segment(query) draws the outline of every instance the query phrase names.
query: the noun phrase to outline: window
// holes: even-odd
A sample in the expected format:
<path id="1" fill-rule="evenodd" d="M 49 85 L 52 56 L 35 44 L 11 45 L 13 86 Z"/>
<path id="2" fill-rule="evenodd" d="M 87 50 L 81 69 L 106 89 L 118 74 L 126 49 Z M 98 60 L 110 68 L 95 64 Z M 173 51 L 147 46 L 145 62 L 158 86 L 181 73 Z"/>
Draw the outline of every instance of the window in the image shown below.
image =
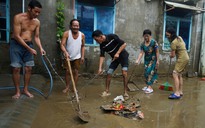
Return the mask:
<path id="1" fill-rule="evenodd" d="M 186 45 L 186 49 L 189 50 L 190 50 L 191 33 L 192 19 L 191 12 L 190 10 L 186 10 L 181 8 L 176 8 L 170 11 L 168 11 L 165 13 L 164 26 L 164 34 L 163 50 L 165 51 L 169 51 L 170 49 L 170 43 L 166 37 L 165 33 L 167 28 L 171 27 L 175 29 L 177 34 L 178 35 L 182 37 Z"/>
<path id="2" fill-rule="evenodd" d="M 97 45 L 95 41 L 92 38 L 92 32 L 97 29 L 99 29 L 105 34 L 113 33 L 114 31 L 114 8 L 112 2 L 108 1 L 108 3 L 106 3 L 100 4 L 99 1 L 95 3 L 83 2 L 81 1 L 83 0 L 78 0 L 76 3 L 76 12 L 75 16 L 80 22 L 80 30 L 85 34 L 86 40 L 86 45 Z M 105 6 L 97 6 L 99 5 L 107 5 Z"/>
<path id="3" fill-rule="evenodd" d="M 77 15 L 77 19 L 79 19 L 80 23 L 80 27 L 81 31 L 85 34 L 86 40 L 86 44 L 93 44 L 93 40 L 91 36 L 92 34 L 93 29 L 94 31 L 94 7 L 80 5 L 79 4 L 77 9 L 78 11 Z"/>
<path id="4" fill-rule="evenodd" d="M 9 33 L 10 29 L 9 26 L 10 28 L 9 21 L 9 0 L 1 0 L 0 5 L 0 43 L 7 42 L 9 42 Z"/>

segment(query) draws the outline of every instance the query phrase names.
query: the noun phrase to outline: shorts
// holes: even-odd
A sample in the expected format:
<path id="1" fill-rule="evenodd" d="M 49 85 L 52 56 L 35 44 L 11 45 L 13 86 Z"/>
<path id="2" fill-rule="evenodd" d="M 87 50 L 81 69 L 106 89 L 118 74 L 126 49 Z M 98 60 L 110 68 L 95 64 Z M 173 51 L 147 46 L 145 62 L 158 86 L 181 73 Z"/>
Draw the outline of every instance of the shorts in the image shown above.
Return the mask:
<path id="1" fill-rule="evenodd" d="M 112 62 L 111 63 L 107 72 L 109 74 L 111 74 L 115 71 L 119 64 L 121 64 L 122 70 L 127 71 L 128 69 L 129 64 L 128 61 L 129 53 L 128 55 L 127 51 L 124 50 L 124 52 L 123 50 L 119 56 L 120 57 Z"/>
<path id="2" fill-rule="evenodd" d="M 70 61 L 71 67 L 73 69 L 79 70 L 80 68 L 80 63 L 81 59 L 75 59 L 77 60 Z M 62 67 L 67 70 L 68 70 L 68 64 L 66 59 L 63 59 Z"/>
<path id="3" fill-rule="evenodd" d="M 19 68 L 23 66 L 27 66 L 31 67 L 35 65 L 34 62 L 34 55 L 30 53 L 27 49 L 16 41 L 17 40 L 11 39 L 10 44 L 10 58 L 11 64 L 9 64 L 13 67 L 15 67 Z M 33 43 L 31 42 L 26 42 L 29 47 L 33 48 Z"/>

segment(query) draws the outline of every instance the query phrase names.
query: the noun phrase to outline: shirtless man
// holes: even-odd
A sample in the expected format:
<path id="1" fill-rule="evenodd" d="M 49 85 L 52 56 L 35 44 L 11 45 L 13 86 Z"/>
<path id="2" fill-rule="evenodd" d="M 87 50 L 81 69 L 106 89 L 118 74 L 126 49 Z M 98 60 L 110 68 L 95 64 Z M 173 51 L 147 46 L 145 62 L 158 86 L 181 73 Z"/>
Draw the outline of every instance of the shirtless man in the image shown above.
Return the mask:
<path id="1" fill-rule="evenodd" d="M 10 46 L 10 57 L 12 69 L 12 76 L 14 84 L 16 89 L 16 94 L 11 98 L 15 99 L 19 99 L 21 92 L 19 87 L 20 85 L 20 71 L 23 66 L 24 66 L 25 71 L 24 80 L 24 87 L 22 93 L 31 98 L 34 97 L 28 90 L 28 87 L 30 80 L 32 68 L 34 65 L 34 55 L 37 55 L 37 51 L 33 48 L 32 38 L 34 37 L 35 42 L 36 44 L 39 48 L 42 55 L 46 54 L 45 53 L 44 49 L 42 47 L 41 42 L 39 36 L 40 22 L 37 18 L 41 11 L 42 6 L 39 2 L 35 0 L 30 0 L 32 1 L 28 4 L 28 8 L 27 12 L 18 14 L 14 16 L 13 29 L 13 38 L 11 39 Z"/>
<path id="2" fill-rule="evenodd" d="M 71 62 L 71 65 L 74 78 L 75 84 L 77 84 L 78 78 L 78 73 L 80 66 L 84 61 L 85 42 L 85 35 L 81 32 L 79 31 L 80 25 L 78 20 L 76 19 L 72 19 L 70 22 L 70 30 L 64 32 L 61 42 L 61 49 L 64 55 L 66 60 L 63 65 L 63 66 L 66 70 L 67 68 L 65 77 L 66 83 L 66 87 L 63 91 L 63 93 L 67 93 L 70 89 L 71 90 L 69 85 L 70 81 L 70 77 L 69 70 L 67 66 L 67 60 Z"/>

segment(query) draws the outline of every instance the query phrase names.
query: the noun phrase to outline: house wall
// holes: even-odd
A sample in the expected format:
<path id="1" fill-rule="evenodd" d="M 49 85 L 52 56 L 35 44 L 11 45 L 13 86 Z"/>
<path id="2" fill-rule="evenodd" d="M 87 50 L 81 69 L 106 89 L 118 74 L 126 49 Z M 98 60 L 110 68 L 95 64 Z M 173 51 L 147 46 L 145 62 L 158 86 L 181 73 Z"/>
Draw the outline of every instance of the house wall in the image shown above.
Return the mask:
<path id="1" fill-rule="evenodd" d="M 199 68 L 200 52 L 201 47 L 202 35 L 202 14 L 200 14 L 194 17 L 193 18 L 193 22 L 192 27 L 193 25 L 192 31 L 192 35 L 191 44 L 190 48 L 191 48 L 189 53 L 190 59 L 188 69 L 189 67 L 189 71 L 193 72 L 195 72 L 193 73 L 198 72 L 199 75 L 202 75 L 200 70 Z"/>
<path id="2" fill-rule="evenodd" d="M 201 76 L 205 76 L 205 49 L 204 51 L 205 47 L 205 14 L 203 14 L 203 18 L 202 29 L 202 39 L 200 47 L 201 46 L 200 48 L 199 48 L 201 52 L 200 55 L 199 67 L 200 73 L 203 75 Z M 204 4 L 205 3 L 201 4 L 204 5 Z M 204 1 L 205 1 L 205 0 L 202 0 Z"/>
<path id="3" fill-rule="evenodd" d="M 205 28 L 205 22 L 203 22 L 203 29 L 202 40 L 201 49 L 200 47 L 201 52 L 200 57 L 200 61 L 199 66 L 200 64 L 199 68 L 200 66 L 201 73 L 204 77 L 205 75 L 205 49 L 204 51 L 205 47 L 205 30 L 204 32 Z M 203 14 L 203 21 L 205 21 L 205 14 Z"/>
<path id="4" fill-rule="evenodd" d="M 139 48 L 140 44 L 143 40 L 142 35 L 143 30 L 147 28 L 151 30 L 153 34 L 153 38 L 158 42 L 160 51 L 160 67 L 158 71 L 161 74 L 166 74 L 169 64 L 169 53 L 164 52 L 162 51 L 163 16 L 164 16 L 163 11 L 164 5 L 163 0 L 153 0 L 149 2 L 142 0 L 141 1 L 131 0 L 127 1 L 121 0 L 116 4 L 115 17 L 115 33 L 119 35 L 127 44 L 126 48 L 130 54 L 129 60 L 130 64 L 130 73 L 134 67 L 134 63 L 140 51 Z M 56 69 L 60 74 L 64 72 L 61 67 L 61 58 L 59 45 L 56 41 L 56 23 L 55 19 L 56 7 L 56 0 L 39 0 L 43 7 L 42 11 L 39 17 L 41 24 L 40 35 L 42 44 L 47 53 L 47 56 Z M 201 33 L 202 15 L 196 15 L 193 19 L 192 40 L 190 53 L 191 57 L 190 65 L 194 72 L 198 71 L 198 66 L 200 51 L 196 49 L 200 48 L 201 37 Z M 85 63 L 81 67 L 81 72 L 90 73 L 96 73 L 98 68 L 99 52 L 99 47 L 95 46 L 86 46 L 85 59 Z M 9 63 L 8 44 L 0 44 L 0 58 L 2 58 L 0 63 L 1 73 L 9 72 L 10 70 Z M 65 25 L 68 30 L 69 25 L 69 21 L 74 17 L 73 2 L 75 0 L 63 0 L 65 4 L 65 16 L 66 18 Z M 17 12 L 21 12 L 21 0 L 11 0 L 11 27 L 13 18 L 13 17 Z M 42 64 L 39 53 L 35 60 L 36 65 L 33 71 L 35 73 L 44 73 L 46 72 Z M 107 69 L 109 64 L 111 61 L 110 57 L 106 55 L 106 59 L 104 64 L 105 70 Z M 142 64 L 137 69 L 140 75 L 143 71 Z M 25 4 L 26 12 L 28 2 L 27 0 Z M 119 67 L 116 73 L 120 73 L 120 69 Z M 173 60 L 172 64 L 175 62 Z"/>
<path id="5" fill-rule="evenodd" d="M 9 51 L 9 43 L 0 43 L 0 73 L 9 73 L 11 72 L 10 67 Z M 11 15 L 10 19 L 10 23 L 14 22 L 13 21 L 13 18 L 14 14 L 20 13 L 22 10 L 22 0 L 10 0 L 10 3 L 16 3 L 14 4 L 10 4 L 10 15 Z M 11 33 L 12 31 L 12 24 L 10 25 L 11 27 Z"/>
<path id="6" fill-rule="evenodd" d="M 59 45 L 56 41 L 56 22 L 55 18 L 56 8 L 56 0 L 51 0 L 47 1 L 43 0 L 38 1 L 42 4 L 42 8 L 41 13 L 38 17 L 41 23 L 40 33 L 40 37 L 42 44 L 43 47 L 47 53 L 47 57 L 50 58 L 51 63 L 58 69 L 60 70 L 60 50 Z M 1 57 L 0 61 L 0 73 L 6 73 L 10 72 L 10 68 L 9 63 L 10 65 L 9 54 L 9 43 L 5 44 L 0 44 L 0 59 Z M 22 0 L 10 0 L 10 21 L 11 31 L 12 33 L 13 19 L 14 15 L 15 15 L 22 12 Z M 72 8 L 72 0 L 68 1 L 64 0 L 65 6 L 65 13 L 66 17 L 65 24 L 66 28 L 68 28 L 69 20 L 72 19 L 73 15 Z M 33 69 L 33 73 L 35 73 L 46 72 L 44 67 L 42 65 L 41 56 L 40 56 L 38 48 L 35 46 L 33 46 L 37 49 L 38 53 L 38 54 L 35 58 L 35 65 L 36 65 Z M 27 6 L 29 2 L 29 0 L 25 0 L 25 13 L 27 10 Z"/>
<path id="7" fill-rule="evenodd" d="M 129 60 L 130 58 L 130 66 L 134 65 L 136 59 L 139 54 L 140 50 L 139 49 L 141 44 L 143 40 L 142 34 L 144 30 L 145 29 L 149 29 L 152 31 L 152 35 L 153 37 L 159 44 L 160 52 L 161 50 L 161 46 L 162 40 L 161 42 L 162 37 L 163 23 L 163 4 L 162 0 L 157 1 L 155 0 L 149 2 L 143 1 L 139 1 L 131 0 L 129 1 L 120 1 L 116 6 L 116 24 L 115 29 L 116 27 L 116 33 L 120 35 L 127 43 L 127 48 L 125 48 L 129 51 L 130 55 Z M 160 56 L 161 60 L 166 60 L 166 57 Z M 163 55 L 165 53 L 159 52 Z"/>
<path id="8" fill-rule="evenodd" d="M 142 34 L 144 29 L 149 29 L 152 31 L 153 35 L 152 35 L 155 40 L 159 43 L 160 55 L 160 61 L 161 59 L 160 67 L 164 67 L 158 70 L 160 74 L 165 74 L 167 71 L 169 63 L 169 54 L 162 51 L 162 40 L 163 34 L 162 36 L 163 24 L 163 11 L 164 5 L 162 0 L 155 0 L 148 2 L 144 1 L 140 1 L 130 0 L 128 1 L 120 1 L 120 2 L 116 4 L 115 29 L 115 33 L 127 43 L 127 47 L 126 48 L 130 55 L 129 58 L 130 65 L 130 69 L 129 72 L 131 72 L 134 68 L 136 59 L 138 56 L 140 51 L 139 49 L 141 44 L 143 40 Z M 92 54 L 93 50 L 95 50 L 94 56 L 87 56 L 91 63 L 93 62 L 92 60 L 98 61 L 98 52 L 97 48 L 93 48 L 91 51 L 89 47 L 89 54 Z M 107 69 L 110 62 L 111 61 L 109 57 L 106 57 L 104 68 Z M 140 76 L 143 72 L 143 65 L 140 65 L 136 70 Z M 116 73 L 120 73 L 120 69 L 119 67 Z M 87 68 L 88 71 L 91 68 Z M 143 60 L 142 58 L 142 62 L 143 64 Z M 95 68 L 97 68 L 96 65 Z"/>

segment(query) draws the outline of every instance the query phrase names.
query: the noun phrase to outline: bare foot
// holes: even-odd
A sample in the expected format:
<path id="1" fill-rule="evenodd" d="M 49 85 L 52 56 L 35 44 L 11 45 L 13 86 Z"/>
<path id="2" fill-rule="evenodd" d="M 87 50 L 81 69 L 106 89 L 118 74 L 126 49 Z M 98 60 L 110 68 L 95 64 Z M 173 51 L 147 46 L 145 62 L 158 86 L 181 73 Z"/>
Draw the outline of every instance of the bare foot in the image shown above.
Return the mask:
<path id="1" fill-rule="evenodd" d="M 24 94 L 30 98 L 31 98 L 35 97 L 28 91 L 23 91 L 22 94 Z"/>
<path id="2" fill-rule="evenodd" d="M 19 99 L 20 98 L 20 94 L 16 94 L 12 96 L 12 99 Z"/>
<path id="3" fill-rule="evenodd" d="M 123 93 L 125 94 L 123 95 L 125 100 L 128 100 L 129 99 L 129 95 L 127 93 Z"/>
<path id="4" fill-rule="evenodd" d="M 61 92 L 66 93 L 69 91 L 69 88 L 66 88 Z"/>

